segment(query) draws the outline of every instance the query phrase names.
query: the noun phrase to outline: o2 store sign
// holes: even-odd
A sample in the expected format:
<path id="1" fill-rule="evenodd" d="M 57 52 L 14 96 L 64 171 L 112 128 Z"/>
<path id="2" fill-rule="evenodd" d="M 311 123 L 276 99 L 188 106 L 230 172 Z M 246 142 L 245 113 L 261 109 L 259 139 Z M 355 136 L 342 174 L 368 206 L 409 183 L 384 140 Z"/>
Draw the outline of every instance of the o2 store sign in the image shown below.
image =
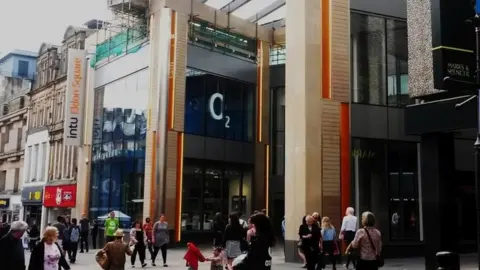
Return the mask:
<path id="1" fill-rule="evenodd" d="M 210 115 L 214 120 L 219 121 L 224 121 L 225 125 L 225 128 L 230 128 L 230 118 L 228 115 L 224 115 L 223 111 L 224 105 L 224 95 L 220 93 L 214 93 L 209 97 L 208 102 L 208 106 L 210 114 Z M 218 99 L 221 104 L 220 108 L 221 108 L 219 112 L 216 111 L 214 106 L 217 99 Z"/>

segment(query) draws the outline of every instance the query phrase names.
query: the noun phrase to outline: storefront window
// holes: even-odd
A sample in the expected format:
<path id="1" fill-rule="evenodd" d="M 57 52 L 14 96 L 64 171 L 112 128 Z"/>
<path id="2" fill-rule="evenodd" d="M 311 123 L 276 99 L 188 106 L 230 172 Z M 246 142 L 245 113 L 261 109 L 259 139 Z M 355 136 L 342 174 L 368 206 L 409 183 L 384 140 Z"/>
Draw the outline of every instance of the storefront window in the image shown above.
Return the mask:
<path id="1" fill-rule="evenodd" d="M 212 164 L 211 162 L 186 159 L 184 163 L 182 214 L 182 231 L 211 231 L 212 221 L 216 213 L 220 212 L 226 216 L 230 213 L 234 212 L 241 213 L 245 216 L 251 215 L 251 189 L 252 169 L 247 166 L 240 165 L 216 163 Z"/>
<path id="2" fill-rule="evenodd" d="M 285 98 L 285 88 L 276 88 L 271 91 L 273 99 L 273 103 L 272 107 L 273 111 L 272 118 L 272 140 L 273 150 L 271 154 L 272 166 L 272 171 L 273 175 L 279 175 L 283 176 L 285 168 L 284 164 L 285 160 Z"/>
<path id="3" fill-rule="evenodd" d="M 411 100 L 408 94 L 408 64 L 407 23 L 403 21 L 391 20 L 386 20 L 387 33 L 387 74 L 388 72 L 387 82 L 388 106 L 405 106 L 411 104 Z"/>
<path id="4" fill-rule="evenodd" d="M 185 108 L 185 133 L 240 141 L 252 141 L 254 129 L 254 85 L 229 79 L 224 78 L 201 72 L 193 72 L 189 69 L 187 73 Z"/>
<path id="5" fill-rule="evenodd" d="M 388 241 L 409 240 L 419 240 L 418 225 L 418 180 L 417 147 L 417 143 L 355 138 L 352 142 L 352 174 L 355 191 L 355 206 L 359 214 L 365 211 L 371 211 L 377 216 L 377 226 Z"/>
<path id="6" fill-rule="evenodd" d="M 91 219 L 104 216 L 111 210 L 121 211 L 121 221 L 123 226 L 128 226 L 132 220 L 142 219 L 143 207 L 146 132 L 148 97 L 148 71 L 144 70 L 95 90 L 94 107 L 94 126 L 93 131 L 91 189 L 90 204 Z"/>

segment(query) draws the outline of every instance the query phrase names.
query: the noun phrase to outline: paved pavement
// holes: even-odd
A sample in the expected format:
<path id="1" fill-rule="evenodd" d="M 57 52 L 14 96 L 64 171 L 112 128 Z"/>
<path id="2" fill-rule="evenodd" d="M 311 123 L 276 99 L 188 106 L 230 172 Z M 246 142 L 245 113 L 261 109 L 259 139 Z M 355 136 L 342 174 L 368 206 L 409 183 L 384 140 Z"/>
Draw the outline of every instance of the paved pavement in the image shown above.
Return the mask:
<path id="1" fill-rule="evenodd" d="M 407 258 L 403 259 L 396 259 L 386 260 L 386 264 L 383 270 L 418 270 L 425 269 L 423 258 Z M 77 263 L 72 266 L 72 270 L 86 270 L 101 269 L 96 263 L 94 257 L 95 251 L 90 251 L 89 253 L 77 254 Z M 173 249 L 168 251 L 168 269 L 180 269 L 184 270 L 186 269 L 184 260 L 182 258 L 186 251 L 182 249 Z M 273 262 L 272 270 L 282 270 L 301 269 L 301 265 L 297 264 L 285 263 L 282 250 L 273 250 Z M 475 255 L 465 255 L 461 257 L 462 264 L 461 269 L 464 270 L 470 270 L 477 269 L 476 264 Z M 157 266 L 153 267 L 149 265 L 146 269 L 163 269 L 157 258 Z M 206 270 L 210 269 L 208 263 L 202 263 L 199 270 Z M 210 250 L 202 250 L 205 256 L 210 255 Z M 127 260 L 127 265 L 126 269 L 131 269 L 128 257 Z M 27 251 L 26 255 L 27 263 L 31 252 Z M 137 265 L 136 269 L 141 269 L 139 263 L 137 258 Z M 150 257 L 147 250 L 147 259 L 151 258 Z M 327 269 L 331 269 L 331 266 L 327 266 Z M 341 266 L 337 269 L 343 269 Z"/>

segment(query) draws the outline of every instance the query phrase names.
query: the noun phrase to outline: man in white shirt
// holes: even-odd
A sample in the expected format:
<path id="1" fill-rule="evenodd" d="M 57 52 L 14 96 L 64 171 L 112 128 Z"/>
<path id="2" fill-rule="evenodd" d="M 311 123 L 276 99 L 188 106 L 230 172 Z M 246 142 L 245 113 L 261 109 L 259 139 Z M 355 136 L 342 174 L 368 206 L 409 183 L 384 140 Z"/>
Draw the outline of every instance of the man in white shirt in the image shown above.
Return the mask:
<path id="1" fill-rule="evenodd" d="M 354 208 L 350 207 L 347 207 L 345 215 L 343 219 L 341 228 L 339 238 L 344 240 L 345 246 L 348 246 L 353 240 L 354 239 L 358 224 L 358 220 L 356 216 L 354 216 Z M 347 270 L 351 260 L 355 269 L 356 267 L 356 263 L 351 255 L 351 253 L 350 252 L 347 256 L 347 261 L 345 265 L 344 266 Z"/>

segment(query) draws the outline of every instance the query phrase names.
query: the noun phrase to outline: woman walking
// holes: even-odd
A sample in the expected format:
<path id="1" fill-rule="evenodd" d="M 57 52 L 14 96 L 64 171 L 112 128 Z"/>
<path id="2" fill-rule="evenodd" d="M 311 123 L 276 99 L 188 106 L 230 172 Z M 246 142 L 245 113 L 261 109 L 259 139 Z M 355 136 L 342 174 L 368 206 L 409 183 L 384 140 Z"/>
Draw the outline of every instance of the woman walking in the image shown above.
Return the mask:
<path id="1" fill-rule="evenodd" d="M 347 251 L 351 248 L 359 249 L 360 253 L 360 257 L 357 263 L 356 270 L 378 270 L 380 262 L 378 261 L 378 257 L 381 253 L 382 249 L 382 244 L 381 235 L 380 231 L 374 228 L 375 224 L 375 216 L 370 212 L 363 212 L 361 221 L 364 228 L 357 230 L 354 240 L 351 243 L 347 250 Z"/>
<path id="2" fill-rule="evenodd" d="M 57 227 L 47 227 L 44 232 L 43 238 L 35 247 L 32 252 L 30 259 L 28 270 L 58 270 L 63 268 L 65 270 L 69 270 L 70 268 L 69 264 L 68 264 L 60 246 L 57 242 L 58 235 L 59 233 Z"/>
<path id="3" fill-rule="evenodd" d="M 142 268 L 146 267 L 147 265 L 145 262 L 145 256 L 147 241 L 147 237 L 145 232 L 144 232 L 142 228 L 142 224 L 138 221 L 136 221 L 133 227 L 130 232 L 130 246 L 134 246 L 134 249 L 131 258 L 131 264 L 133 269 L 135 266 L 136 257 L 137 253 L 139 255 L 139 259 L 141 263 Z"/>
<path id="4" fill-rule="evenodd" d="M 357 229 L 357 218 L 354 214 L 354 208 L 350 207 L 347 207 L 345 215 L 343 219 L 339 238 L 342 239 L 346 247 L 348 247 L 353 240 L 355 236 L 355 233 Z M 345 255 L 347 255 L 347 260 L 345 265 L 344 263 L 344 268 L 348 269 L 349 267 L 350 262 L 352 262 L 354 270 L 356 267 L 356 262 L 351 252 L 349 252 Z"/>
<path id="5" fill-rule="evenodd" d="M 234 270 L 248 270 L 252 269 L 259 270 L 271 270 L 271 261 L 272 259 L 269 250 L 274 245 L 275 241 L 275 237 L 273 233 L 273 229 L 269 218 L 263 213 L 255 214 L 250 218 L 250 223 L 253 230 L 252 231 L 253 233 L 250 238 L 250 246 L 248 251 L 244 259 L 233 267 Z"/>
<path id="6" fill-rule="evenodd" d="M 238 216 L 232 213 L 229 218 L 229 223 L 226 227 L 225 231 L 223 247 L 224 247 L 227 259 L 227 265 L 228 269 L 232 270 L 232 263 L 234 259 L 238 256 L 242 254 L 241 247 L 241 242 L 245 239 L 246 235 L 246 231 L 240 223 Z"/>
<path id="7" fill-rule="evenodd" d="M 330 261 L 332 265 L 332 269 L 335 270 L 336 268 L 336 253 L 338 253 L 338 250 L 336 242 L 335 243 L 336 237 L 336 233 L 335 229 L 332 225 L 330 219 L 327 217 L 323 217 L 322 222 L 322 241 L 323 253 L 324 257 L 327 253 L 329 255 Z"/>
<path id="8" fill-rule="evenodd" d="M 315 219 L 311 216 L 306 216 L 306 224 L 300 225 L 299 230 L 299 234 L 301 241 L 301 248 L 305 256 L 306 262 L 306 268 L 309 270 L 315 270 L 316 265 L 318 261 L 318 257 L 320 253 L 320 246 L 321 232 L 319 227 Z"/>
<path id="9" fill-rule="evenodd" d="M 155 261 L 159 251 L 160 249 L 161 251 L 163 262 L 163 266 L 168 268 L 167 261 L 167 249 L 169 242 L 169 235 L 168 224 L 165 220 L 164 214 L 161 214 L 159 221 L 154 224 L 153 228 L 153 232 L 152 243 L 154 247 L 154 252 L 152 258 L 152 266 L 156 266 Z"/>

